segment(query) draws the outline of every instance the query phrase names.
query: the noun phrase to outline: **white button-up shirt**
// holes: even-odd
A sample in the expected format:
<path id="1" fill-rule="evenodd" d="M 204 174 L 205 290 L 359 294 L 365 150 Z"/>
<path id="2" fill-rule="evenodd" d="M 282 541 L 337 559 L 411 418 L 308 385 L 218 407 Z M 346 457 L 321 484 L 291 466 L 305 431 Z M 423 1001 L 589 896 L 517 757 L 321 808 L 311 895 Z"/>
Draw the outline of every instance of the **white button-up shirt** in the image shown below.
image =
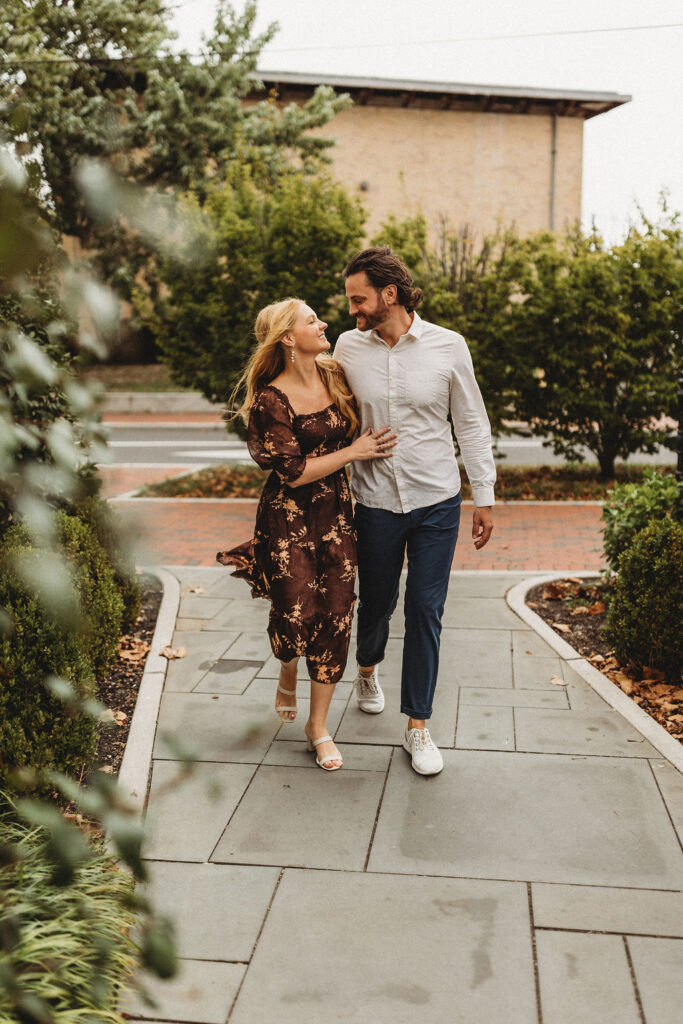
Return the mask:
<path id="1" fill-rule="evenodd" d="M 477 506 L 493 506 L 496 475 L 489 422 L 474 374 L 470 352 L 462 335 L 423 320 L 414 312 L 411 327 L 392 348 L 374 330 L 363 332 L 356 329 L 341 334 L 333 351 L 356 397 L 361 423 L 361 431 L 389 426 L 398 435 L 392 458 L 352 462 L 351 483 L 355 497 L 362 505 L 404 513 L 448 499 L 460 491 L 461 483 L 448 416 L 449 411 Z"/>

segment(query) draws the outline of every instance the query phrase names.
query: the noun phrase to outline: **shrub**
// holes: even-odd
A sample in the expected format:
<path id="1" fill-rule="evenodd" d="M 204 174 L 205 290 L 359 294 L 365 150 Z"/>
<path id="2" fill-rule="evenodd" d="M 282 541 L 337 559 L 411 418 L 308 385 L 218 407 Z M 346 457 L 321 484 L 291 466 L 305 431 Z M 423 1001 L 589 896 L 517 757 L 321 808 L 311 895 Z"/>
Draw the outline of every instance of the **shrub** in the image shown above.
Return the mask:
<path id="1" fill-rule="evenodd" d="M 117 584 L 114 571 L 93 527 L 78 518 L 62 513 L 58 517 L 61 545 L 72 567 L 74 583 L 78 593 L 82 619 L 81 636 L 85 646 L 85 654 L 97 679 L 101 679 L 115 658 L 120 635 L 124 609 L 123 600 Z"/>
<path id="2" fill-rule="evenodd" d="M 604 633 L 614 646 L 617 657 L 622 661 L 640 667 L 647 666 L 664 671 L 668 679 L 679 680 L 683 666 L 683 545 L 683 525 L 667 518 L 654 521 L 637 535 L 632 544 L 620 557 L 616 582 Z"/>
<path id="3" fill-rule="evenodd" d="M 74 511 L 81 521 L 91 526 L 101 546 L 114 573 L 114 579 L 123 603 L 123 615 L 121 626 L 123 632 L 129 632 L 137 620 L 140 610 L 140 588 L 136 577 L 133 558 L 124 547 L 120 526 L 116 512 L 107 502 L 96 496 L 92 496 L 79 503 Z"/>
<path id="4" fill-rule="evenodd" d="M 0 737 L 0 782 L 9 786 L 9 773 L 15 767 L 58 768 L 77 775 L 94 751 L 96 727 L 93 721 L 81 715 L 74 715 L 44 687 L 45 676 L 52 674 L 68 679 L 80 697 L 94 696 L 95 685 L 92 668 L 85 655 L 81 636 L 56 622 L 45 612 L 41 603 L 12 568 L 9 557 L 20 553 L 25 563 L 32 560 L 38 567 L 41 554 L 31 550 L 23 531 L 15 527 L 9 531 L 4 539 L 0 556 L 0 604 L 12 622 L 11 632 L 0 637 L 0 719 L 2 726 Z"/>
<path id="5" fill-rule="evenodd" d="M 637 533 L 648 525 L 652 520 L 673 517 L 680 521 L 683 517 L 683 482 L 677 481 L 674 475 L 663 475 L 650 469 L 645 475 L 642 483 L 628 483 L 616 485 L 610 493 L 603 508 L 602 517 L 605 523 L 603 544 L 605 556 L 612 571 L 616 571 L 620 555 L 631 545 Z"/>
<path id="6" fill-rule="evenodd" d="M 132 890 L 132 879 L 92 844 L 92 858 L 76 869 L 75 885 L 55 886 L 52 881 L 53 866 L 44 832 L 15 821 L 13 815 L 6 813 L 0 819 L 0 846 L 14 846 L 19 856 L 18 861 L 0 866 L 0 888 L 3 894 L 0 924 L 5 941 L 5 966 L 12 969 L 22 985 L 13 996 L 11 988 L 0 985 L 0 1020 L 7 1023 L 47 1018 L 24 1015 L 21 1010 L 21 989 L 50 1008 L 52 1024 L 74 1024 L 88 1020 L 123 1024 L 123 1019 L 115 1010 L 117 990 L 132 972 L 136 962 L 136 948 L 130 932 L 135 919 L 128 906 Z"/>
<path id="7" fill-rule="evenodd" d="M 77 776 L 93 756 L 97 723 L 63 704 L 45 688 L 44 679 L 52 675 L 67 679 L 81 698 L 95 695 L 95 679 L 104 673 L 115 656 L 124 605 L 114 580 L 114 573 L 91 527 L 62 512 L 57 517 L 62 548 L 71 567 L 74 595 L 81 614 L 76 625 L 53 618 L 16 568 L 16 560 L 20 557 L 24 571 L 32 568 L 34 577 L 43 568 L 44 552 L 33 546 L 25 529 L 15 526 L 6 533 L 0 546 L 0 606 L 11 621 L 10 632 L 0 635 L 0 720 L 3 724 L 0 739 L 0 781 L 9 786 L 9 773 L 13 768 L 58 769 Z"/>

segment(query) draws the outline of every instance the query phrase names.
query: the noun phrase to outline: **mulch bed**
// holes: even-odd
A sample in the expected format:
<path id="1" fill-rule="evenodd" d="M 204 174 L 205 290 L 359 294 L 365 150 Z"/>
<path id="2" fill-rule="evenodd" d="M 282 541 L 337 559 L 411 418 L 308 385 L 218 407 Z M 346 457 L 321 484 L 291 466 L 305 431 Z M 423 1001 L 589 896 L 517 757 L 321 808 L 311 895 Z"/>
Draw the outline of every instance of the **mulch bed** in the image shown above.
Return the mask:
<path id="1" fill-rule="evenodd" d="M 141 588 L 141 612 L 132 632 L 121 637 L 119 644 L 119 656 L 111 667 L 105 680 L 99 684 L 97 698 L 110 712 L 112 725 L 99 725 L 95 762 L 103 771 L 118 774 L 123 756 L 145 664 L 151 645 L 163 592 L 160 581 L 154 576 L 142 575 L 139 580 Z"/>
<path id="2" fill-rule="evenodd" d="M 609 585 L 599 578 L 582 579 L 570 577 L 550 583 L 541 584 L 528 592 L 526 604 L 583 656 L 669 732 L 675 738 L 683 743 L 683 687 L 680 681 L 666 681 L 664 673 L 648 668 L 638 669 L 620 664 L 609 644 L 602 634 L 609 602 Z"/>
<path id="3" fill-rule="evenodd" d="M 529 467 L 517 466 L 508 467 L 499 463 L 497 467 L 498 477 L 496 491 L 497 501 L 530 500 L 604 500 L 614 483 L 641 481 L 645 467 L 636 465 L 618 466 L 616 481 L 601 481 L 597 466 L 586 465 L 538 466 Z M 147 485 L 138 492 L 137 496 L 157 497 L 218 498 L 254 498 L 259 496 L 268 474 L 254 466 L 246 465 L 221 464 L 178 477 Z M 464 500 L 471 500 L 471 492 L 466 473 L 462 469 L 462 495 Z M 657 467 L 657 472 L 666 473 L 673 472 L 673 467 Z"/>

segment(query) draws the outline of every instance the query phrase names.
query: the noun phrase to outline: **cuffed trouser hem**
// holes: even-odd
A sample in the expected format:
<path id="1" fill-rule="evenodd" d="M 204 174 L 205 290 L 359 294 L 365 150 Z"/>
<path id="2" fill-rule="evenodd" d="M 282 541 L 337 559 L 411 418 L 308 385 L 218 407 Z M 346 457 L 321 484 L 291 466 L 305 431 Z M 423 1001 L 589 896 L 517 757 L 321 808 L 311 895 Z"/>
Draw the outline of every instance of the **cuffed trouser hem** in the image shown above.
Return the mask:
<path id="1" fill-rule="evenodd" d="M 432 708 L 427 712 L 418 711 L 408 708 L 402 704 L 400 708 L 402 714 L 409 716 L 411 718 L 418 720 L 427 720 L 431 718 L 432 712 Z"/>

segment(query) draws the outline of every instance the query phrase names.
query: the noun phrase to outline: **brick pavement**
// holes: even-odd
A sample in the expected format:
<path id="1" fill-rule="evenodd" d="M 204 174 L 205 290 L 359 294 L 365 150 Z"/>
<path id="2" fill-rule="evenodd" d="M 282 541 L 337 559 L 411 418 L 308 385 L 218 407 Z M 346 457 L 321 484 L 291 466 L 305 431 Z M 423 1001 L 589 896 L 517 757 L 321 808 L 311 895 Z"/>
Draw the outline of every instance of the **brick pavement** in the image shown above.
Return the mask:
<path id="1" fill-rule="evenodd" d="M 110 413 L 103 413 L 102 421 L 105 425 L 134 426 L 138 424 L 152 424 L 159 427 L 169 424 L 225 424 L 220 412 L 196 413 L 189 413 L 185 412 L 179 413 L 166 412 L 162 413 L 145 413 L 141 412 L 123 413 Z"/>
<path id="2" fill-rule="evenodd" d="M 155 466 L 135 465 L 115 465 L 113 466 L 99 466 L 99 472 L 103 482 L 101 492 L 102 497 L 109 499 L 128 492 L 136 490 L 146 484 L 162 481 L 174 476 L 190 471 L 197 467 L 159 465 Z"/>
<path id="3" fill-rule="evenodd" d="M 481 552 L 475 552 L 470 539 L 472 505 L 464 503 L 461 529 L 453 566 L 460 570 L 519 571 L 581 569 L 598 570 L 603 566 L 601 538 L 601 506 L 589 503 L 500 503 L 495 509 L 494 537 Z M 251 537 L 256 509 L 256 501 L 204 499 L 137 499 L 117 503 L 137 547 L 140 563 L 214 566 L 216 551 L 239 544 Z M 129 466 L 102 466 L 103 496 L 110 498 L 130 491 L 146 483 L 164 479 L 193 467 Z"/>
<path id="4" fill-rule="evenodd" d="M 520 503 L 499 504 L 495 509 L 495 533 L 488 546 L 478 553 L 474 550 L 470 537 L 472 504 L 464 503 L 461 533 L 456 550 L 453 567 L 460 570 L 523 571 L 581 569 L 598 570 L 602 567 L 601 546 L 600 506 L 588 504 Z M 256 501 L 204 499 L 136 499 L 116 503 L 138 551 L 138 561 L 145 564 L 191 565 L 210 566 L 215 564 L 215 552 L 245 542 L 252 534 L 256 505 Z"/>

